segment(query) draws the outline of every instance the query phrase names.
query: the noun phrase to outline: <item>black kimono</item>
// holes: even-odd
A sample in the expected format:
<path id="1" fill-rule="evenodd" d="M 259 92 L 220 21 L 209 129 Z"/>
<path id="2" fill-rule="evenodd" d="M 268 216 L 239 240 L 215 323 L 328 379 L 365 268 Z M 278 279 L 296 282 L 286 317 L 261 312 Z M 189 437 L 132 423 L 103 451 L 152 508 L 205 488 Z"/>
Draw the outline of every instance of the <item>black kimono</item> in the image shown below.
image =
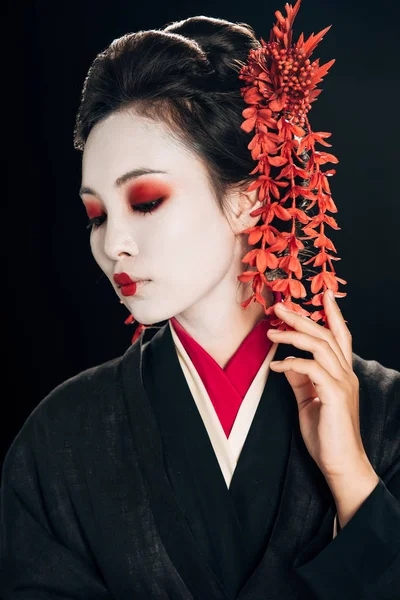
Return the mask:
<path id="1" fill-rule="evenodd" d="M 179 363 L 168 324 L 145 329 L 140 338 L 121 356 L 81 372 L 53 389 L 31 413 L 10 447 L 4 461 L 1 494 L 1 597 L 5 600 L 106 600 L 391 600 L 400 599 L 400 373 L 353 354 L 353 368 L 360 381 L 360 427 L 365 450 L 380 482 L 343 529 L 332 540 L 332 528 L 336 507 L 324 477 L 306 449 L 300 433 L 296 400 L 283 373 L 270 372 L 228 489 L 204 426 Z M 289 344 L 279 344 L 275 357 L 278 361 L 288 355 L 310 356 Z"/>

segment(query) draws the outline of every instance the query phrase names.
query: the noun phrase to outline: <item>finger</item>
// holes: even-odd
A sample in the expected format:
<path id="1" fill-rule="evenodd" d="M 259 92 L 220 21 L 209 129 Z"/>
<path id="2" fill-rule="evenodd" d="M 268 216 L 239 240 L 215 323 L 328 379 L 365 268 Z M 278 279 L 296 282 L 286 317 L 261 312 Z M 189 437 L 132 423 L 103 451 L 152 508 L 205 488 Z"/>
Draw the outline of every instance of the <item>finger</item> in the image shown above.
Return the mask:
<path id="1" fill-rule="evenodd" d="M 329 328 L 337 342 L 350 368 L 352 368 L 352 336 L 350 331 L 347 326 L 340 309 L 335 299 L 329 297 L 328 290 L 326 290 L 323 297 L 324 309 L 327 317 Z"/>
<path id="2" fill-rule="evenodd" d="M 340 362 L 342 367 L 345 371 L 349 371 L 349 364 L 340 346 L 330 330 L 323 326 L 319 325 L 308 317 L 302 316 L 293 311 L 285 311 L 282 307 L 282 303 L 277 303 L 274 307 L 277 316 L 290 326 L 297 330 L 325 340 L 328 342 L 336 354 Z"/>
<path id="3" fill-rule="evenodd" d="M 292 370 L 285 372 L 285 375 L 293 391 L 298 404 L 299 408 L 300 409 L 304 403 L 314 399 L 314 398 L 318 397 L 315 386 L 307 374 L 302 374 L 296 373 Z M 292 356 L 288 356 L 283 360 L 287 360 L 290 358 L 296 358 Z M 275 364 L 279 363 L 279 361 L 274 361 Z"/>
<path id="4" fill-rule="evenodd" d="M 320 364 L 313 360 L 304 359 L 296 357 L 288 357 L 282 361 L 272 361 L 269 366 L 275 371 L 283 372 L 292 370 L 296 373 L 307 375 L 314 384 L 317 394 L 323 404 L 332 404 L 332 400 L 328 400 L 328 395 L 325 391 L 329 388 L 332 389 L 337 388 L 338 381 L 330 375 Z M 293 389 L 297 398 L 296 392 L 295 385 Z"/>
<path id="5" fill-rule="evenodd" d="M 274 341 L 281 343 L 286 343 L 291 344 L 298 348 L 308 351 L 313 354 L 314 359 L 328 372 L 338 381 L 342 380 L 346 376 L 346 372 L 343 368 L 338 356 L 334 351 L 330 344 L 326 339 L 318 338 L 308 334 L 297 331 L 278 331 L 274 329 L 269 329 L 267 335 Z"/>

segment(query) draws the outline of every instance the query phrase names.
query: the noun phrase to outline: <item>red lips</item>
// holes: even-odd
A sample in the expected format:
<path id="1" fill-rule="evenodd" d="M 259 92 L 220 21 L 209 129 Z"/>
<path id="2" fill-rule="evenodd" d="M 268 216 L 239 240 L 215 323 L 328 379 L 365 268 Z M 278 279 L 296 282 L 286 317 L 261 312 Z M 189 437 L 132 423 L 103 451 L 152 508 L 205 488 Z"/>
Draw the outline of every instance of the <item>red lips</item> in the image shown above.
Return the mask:
<path id="1" fill-rule="evenodd" d="M 132 283 L 133 283 L 133 281 L 129 276 L 127 273 L 123 272 L 122 273 L 116 274 L 113 276 L 114 282 L 118 284 L 119 285 L 126 285 Z"/>
<path id="2" fill-rule="evenodd" d="M 113 278 L 115 283 L 121 287 L 121 291 L 122 295 L 127 296 L 133 295 L 136 292 L 137 282 L 142 280 L 133 281 L 127 273 L 123 272 L 114 275 Z"/>
<path id="3" fill-rule="evenodd" d="M 137 287 L 137 283 L 134 283 L 126 285 L 120 287 L 122 295 L 127 296 L 135 295 Z"/>

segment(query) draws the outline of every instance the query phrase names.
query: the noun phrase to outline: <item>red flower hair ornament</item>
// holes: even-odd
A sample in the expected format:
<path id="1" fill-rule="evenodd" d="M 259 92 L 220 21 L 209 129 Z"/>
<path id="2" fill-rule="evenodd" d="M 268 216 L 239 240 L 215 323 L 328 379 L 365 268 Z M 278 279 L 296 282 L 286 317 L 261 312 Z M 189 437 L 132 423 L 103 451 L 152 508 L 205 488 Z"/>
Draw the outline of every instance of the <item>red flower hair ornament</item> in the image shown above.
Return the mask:
<path id="1" fill-rule="evenodd" d="M 337 172 L 333 169 L 322 171 L 322 166 L 329 162 L 338 164 L 338 159 L 332 154 L 314 148 L 316 143 L 326 147 L 332 146 L 325 141 L 332 133 L 312 131 L 307 114 L 322 90 L 316 88 L 335 61 L 334 59 L 319 67 L 319 58 L 311 62 L 309 57 L 331 26 L 310 37 L 305 42 L 303 32 L 295 44 L 292 40 L 292 26 L 302 0 L 297 0 L 295 6 L 285 3 L 286 17 L 276 10 L 277 21 L 271 31 L 269 43 L 260 38 L 261 48 L 250 50 L 246 63 L 241 68 L 239 78 L 247 84 L 240 91 L 247 106 L 242 113 L 244 120 L 240 128 L 247 132 L 255 132 L 248 146 L 252 157 L 257 164 L 250 174 L 260 174 L 250 185 L 248 191 L 258 189 L 258 199 L 264 202 L 263 206 L 251 212 L 251 216 L 261 215 L 263 224 L 246 229 L 240 233 L 248 234 L 248 245 L 254 245 L 261 241 L 261 247 L 248 251 L 241 261 L 257 270 L 245 270 L 237 279 L 244 283 L 252 282 L 253 295 L 241 304 L 244 310 L 254 301 L 260 303 L 269 317 L 274 311 L 274 306 L 266 307 L 266 302 L 261 293 L 265 286 L 281 294 L 286 307 L 325 325 L 327 321 L 323 305 L 323 294 L 328 287 L 332 290 L 336 298 L 348 295 L 338 291 L 338 283 L 348 283 L 337 277 L 332 262 L 339 259 L 328 252 L 336 252 L 335 246 L 325 233 L 325 225 L 338 230 L 337 221 L 326 212 L 337 213 L 337 208 L 332 198 L 328 178 Z M 291 298 L 304 298 L 308 294 L 302 282 L 303 272 L 297 253 L 305 247 L 301 240 L 311 240 L 319 252 L 303 264 L 321 268 L 320 272 L 306 279 L 311 282 L 312 299 L 302 304 L 323 307 L 311 313 Z M 288 277 L 268 281 L 265 275 L 266 269 L 282 269 Z M 274 218 L 291 222 L 290 232 L 282 231 L 271 223 Z M 270 324 L 282 330 L 293 329 L 280 319 L 276 319 Z M 133 344 L 146 326 L 139 323 L 132 339 Z M 300 198 L 310 200 L 304 211 L 298 207 L 296 201 Z M 305 226 L 300 229 L 304 235 L 296 236 L 296 220 Z M 306 212 L 318 205 L 319 213 L 312 217 Z M 136 320 L 130 314 L 124 324 L 132 324 Z M 307 156 L 305 164 L 300 157 L 305 151 Z M 299 186 L 298 178 L 305 180 Z"/>
<path id="2" fill-rule="evenodd" d="M 338 163 L 338 159 L 332 154 L 315 149 L 315 143 L 332 146 L 324 140 L 332 134 L 325 132 L 312 132 L 307 114 L 321 91 L 316 88 L 335 61 L 334 59 L 319 67 L 319 58 L 311 62 L 309 57 L 330 26 L 304 40 L 303 32 L 296 43 L 292 43 L 292 26 L 302 0 L 298 0 L 294 6 L 285 3 L 286 17 L 276 10 L 277 21 L 271 32 L 268 44 L 261 37 L 261 48 L 251 52 L 238 77 L 248 84 L 240 90 L 244 99 L 249 106 L 243 110 L 244 121 L 240 127 L 248 132 L 254 130 L 255 134 L 248 147 L 257 165 L 250 174 L 261 173 L 250 185 L 248 191 L 259 189 L 259 200 L 265 201 L 263 206 L 252 212 L 251 216 L 262 215 L 263 225 L 249 228 L 241 232 L 249 235 L 248 242 L 251 246 L 261 240 L 261 248 L 250 250 L 241 261 L 256 267 L 257 271 L 245 271 L 237 278 L 244 283 L 252 280 L 253 295 L 241 305 L 245 308 L 254 300 L 263 305 L 267 316 L 274 312 L 273 305 L 267 309 L 265 299 L 260 295 L 264 285 L 282 293 L 284 303 L 288 308 L 317 322 L 322 319 L 325 326 L 327 321 L 324 308 L 311 313 L 291 299 L 306 297 L 306 290 L 301 281 L 303 273 L 298 254 L 304 247 L 302 240 L 314 239 L 314 245 L 320 251 L 303 265 L 313 262 L 313 267 L 321 267 L 321 271 L 306 280 L 311 282 L 312 299 L 302 304 L 323 307 L 323 294 L 329 287 L 337 298 L 348 295 L 338 291 L 338 282 L 346 284 L 344 280 L 337 277 L 331 261 L 341 259 L 331 255 L 328 251 L 337 251 L 325 232 L 325 225 L 340 230 L 335 219 L 325 213 L 338 211 L 331 195 L 328 177 L 335 174 L 334 168 L 323 172 L 320 167 L 329 162 Z M 268 282 L 264 274 L 265 270 L 278 268 L 287 273 L 287 277 Z M 290 232 L 282 232 L 271 224 L 274 217 L 292 223 Z M 300 196 L 310 201 L 306 209 L 301 211 L 295 204 Z M 299 157 L 306 150 L 308 154 L 307 164 L 299 166 Z M 296 220 L 303 224 L 302 231 L 305 235 L 296 237 Z M 313 217 L 306 214 L 316 203 L 320 213 Z M 307 185 L 295 184 L 295 177 L 308 181 Z M 271 167 L 281 171 L 272 178 Z M 282 198 L 279 188 L 286 188 Z M 272 325 L 282 324 L 278 321 L 271 321 Z"/>

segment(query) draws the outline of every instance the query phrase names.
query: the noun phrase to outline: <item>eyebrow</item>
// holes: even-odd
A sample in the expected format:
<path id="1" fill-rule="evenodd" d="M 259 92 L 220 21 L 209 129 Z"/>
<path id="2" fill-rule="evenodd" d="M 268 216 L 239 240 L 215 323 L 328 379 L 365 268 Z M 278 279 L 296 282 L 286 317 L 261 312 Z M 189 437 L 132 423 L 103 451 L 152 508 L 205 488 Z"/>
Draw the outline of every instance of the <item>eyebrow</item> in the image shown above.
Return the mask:
<path id="1" fill-rule="evenodd" d="M 134 169 L 129 171 L 117 178 L 114 184 L 114 188 L 120 188 L 124 184 L 131 180 L 139 177 L 143 175 L 154 173 L 161 173 L 165 174 L 169 171 L 159 170 L 153 170 L 155 169 L 141 167 L 141 168 Z M 79 191 L 79 195 L 81 196 L 86 193 L 86 194 L 97 195 L 94 189 L 90 188 L 91 187 L 82 186 Z"/>

